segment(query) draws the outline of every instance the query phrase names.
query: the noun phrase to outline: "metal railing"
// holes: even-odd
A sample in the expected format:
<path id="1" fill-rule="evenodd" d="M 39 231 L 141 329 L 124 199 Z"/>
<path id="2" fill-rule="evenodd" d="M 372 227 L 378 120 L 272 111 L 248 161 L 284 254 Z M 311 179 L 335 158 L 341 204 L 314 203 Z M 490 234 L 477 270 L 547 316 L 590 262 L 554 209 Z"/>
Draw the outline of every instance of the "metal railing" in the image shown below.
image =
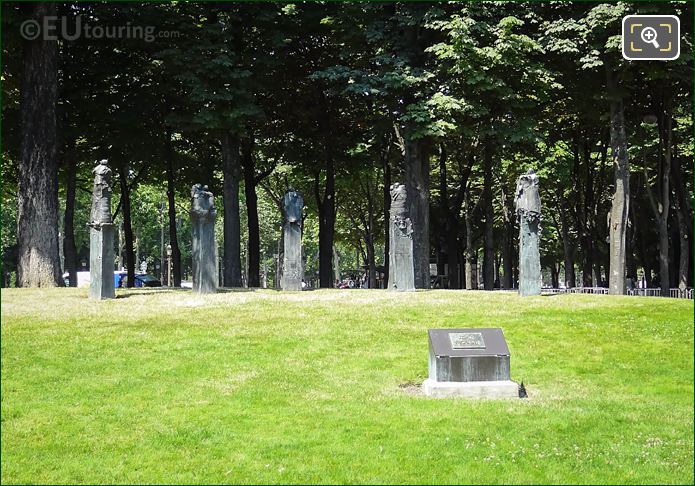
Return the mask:
<path id="1" fill-rule="evenodd" d="M 609 289 L 604 287 L 577 287 L 573 288 L 543 288 L 543 293 L 571 293 L 594 294 L 601 294 L 605 295 L 609 294 Z M 660 288 L 634 288 L 626 290 L 626 295 L 635 296 L 662 297 Z M 692 288 L 681 289 L 679 288 L 671 288 L 669 291 L 669 298 L 693 299 L 694 296 Z"/>
<path id="2" fill-rule="evenodd" d="M 594 294 L 608 294 L 610 289 L 603 287 L 574 287 L 572 288 L 544 288 L 541 290 L 545 293 L 571 293 Z"/>

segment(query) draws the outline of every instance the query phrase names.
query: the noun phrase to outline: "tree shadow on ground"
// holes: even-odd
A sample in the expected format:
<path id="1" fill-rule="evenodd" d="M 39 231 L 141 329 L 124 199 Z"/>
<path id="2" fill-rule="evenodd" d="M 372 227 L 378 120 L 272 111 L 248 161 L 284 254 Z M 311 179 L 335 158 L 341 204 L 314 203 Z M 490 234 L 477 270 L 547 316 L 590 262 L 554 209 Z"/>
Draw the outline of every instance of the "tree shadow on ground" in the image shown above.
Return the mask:
<path id="1" fill-rule="evenodd" d="M 217 289 L 216 293 L 235 293 L 254 292 L 258 290 L 263 290 L 265 289 L 255 288 L 244 288 L 246 287 L 236 288 L 221 287 Z"/>
<path id="2" fill-rule="evenodd" d="M 121 291 L 126 290 L 129 292 L 125 294 L 117 294 L 115 299 L 129 298 L 135 296 L 160 294 L 168 292 L 190 292 L 192 289 L 180 288 L 159 287 L 157 288 L 148 288 L 145 290 L 141 290 L 136 288 L 126 289 L 116 289 Z"/>
<path id="3" fill-rule="evenodd" d="M 157 288 L 149 288 L 146 290 L 141 290 L 137 288 L 127 289 L 116 289 L 122 291 L 127 290 L 128 293 L 116 295 L 117 299 L 129 298 L 134 296 L 147 295 L 152 295 L 170 292 L 185 293 L 193 293 L 192 289 L 188 288 L 181 288 L 159 287 Z M 208 295 L 234 293 L 246 293 L 260 291 L 265 291 L 284 292 L 280 289 L 268 288 L 227 288 L 219 287 L 215 293 L 207 294 Z M 304 289 L 300 292 L 307 292 L 317 290 L 315 289 Z"/>

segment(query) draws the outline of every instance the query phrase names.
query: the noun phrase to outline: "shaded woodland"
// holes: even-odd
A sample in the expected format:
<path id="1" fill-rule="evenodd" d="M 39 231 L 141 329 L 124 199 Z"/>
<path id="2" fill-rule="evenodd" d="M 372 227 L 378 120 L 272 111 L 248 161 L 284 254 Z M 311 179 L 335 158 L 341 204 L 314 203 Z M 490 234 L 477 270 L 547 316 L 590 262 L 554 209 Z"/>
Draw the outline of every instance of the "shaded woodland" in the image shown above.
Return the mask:
<path id="1" fill-rule="evenodd" d="M 545 286 L 610 286 L 612 293 L 625 293 L 625 277 L 652 287 L 693 287 L 693 102 L 692 6 L 689 2 L 627 3 L 556 2 L 539 3 L 457 2 L 435 3 L 37 3 L 30 6 L 3 1 L 2 206 L 3 286 L 62 286 L 65 271 L 72 286 L 88 258 L 87 221 L 92 170 L 97 160 L 107 158 L 114 172 L 114 213 L 118 229 L 117 263 L 133 275 L 145 261 L 149 272 L 164 275 L 166 244 L 172 247 L 172 284 L 177 285 L 190 273 L 189 193 L 193 183 L 206 183 L 216 196 L 221 277 L 227 287 L 273 285 L 280 230 L 279 200 L 289 186 L 304 194 L 306 274 L 316 287 L 333 287 L 341 271 L 365 271 L 371 288 L 383 285 L 388 263 L 388 187 L 395 182 L 406 183 L 414 229 L 416 287 L 515 288 L 518 271 L 518 226 L 513 206 L 516 178 L 531 167 L 539 176 L 543 206 L 541 254 Z M 681 21 L 681 55 L 676 61 L 625 61 L 620 52 L 621 18 L 632 13 L 677 14 Z M 73 32 L 82 27 L 151 26 L 152 38 L 22 39 L 22 23 L 56 15 Z"/>

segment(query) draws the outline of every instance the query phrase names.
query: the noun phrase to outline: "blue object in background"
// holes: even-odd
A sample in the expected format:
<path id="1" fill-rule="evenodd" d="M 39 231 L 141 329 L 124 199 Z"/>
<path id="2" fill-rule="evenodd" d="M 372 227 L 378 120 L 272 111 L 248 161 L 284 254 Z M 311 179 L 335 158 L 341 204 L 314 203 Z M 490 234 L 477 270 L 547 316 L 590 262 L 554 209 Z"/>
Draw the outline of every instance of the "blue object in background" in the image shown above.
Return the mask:
<path id="1" fill-rule="evenodd" d="M 135 287 L 162 287 L 161 282 L 153 276 L 146 274 L 136 274 L 135 277 Z M 116 288 L 123 288 L 127 287 L 127 271 L 114 271 L 114 284 Z"/>
<path id="2" fill-rule="evenodd" d="M 126 286 L 127 276 L 127 272 L 123 271 L 115 271 L 114 274 L 114 284 L 115 288 L 125 287 Z"/>

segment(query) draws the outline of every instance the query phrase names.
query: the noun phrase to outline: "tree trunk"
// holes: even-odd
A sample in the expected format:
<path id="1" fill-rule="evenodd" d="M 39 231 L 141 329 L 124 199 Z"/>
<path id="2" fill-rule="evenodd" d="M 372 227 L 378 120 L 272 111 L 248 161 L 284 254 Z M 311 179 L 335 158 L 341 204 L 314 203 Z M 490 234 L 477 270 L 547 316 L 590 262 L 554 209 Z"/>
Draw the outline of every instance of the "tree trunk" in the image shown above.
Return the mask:
<path id="1" fill-rule="evenodd" d="M 634 286 L 637 281 L 637 261 L 635 255 L 635 251 L 637 236 L 636 226 L 637 222 L 635 216 L 635 201 L 634 194 L 630 195 L 629 219 L 626 237 L 626 274 L 627 278 L 631 279 Z"/>
<path id="2" fill-rule="evenodd" d="M 437 261 L 438 271 L 438 275 L 445 274 L 443 253 L 446 254 L 446 259 L 449 288 L 457 288 L 453 286 L 458 284 L 457 274 L 452 270 L 458 267 L 457 236 L 454 230 L 453 217 L 449 199 L 447 183 L 447 170 L 446 165 L 447 155 L 445 146 L 442 142 L 439 146 L 439 184 L 441 216 L 440 228 L 443 233 L 438 239 L 440 248 Z"/>
<path id="3" fill-rule="evenodd" d="M 241 268 L 240 218 L 239 207 L 239 183 L 240 163 L 239 144 L 238 139 L 226 131 L 221 138 L 223 175 L 224 237 L 224 254 L 223 258 L 224 266 L 223 279 L 225 287 L 242 287 Z"/>
<path id="4" fill-rule="evenodd" d="M 466 194 L 466 201 L 464 207 L 465 238 L 466 246 L 464 254 L 465 260 L 465 288 L 470 290 L 478 288 L 474 279 L 473 265 L 475 264 L 475 252 L 473 248 L 472 225 L 470 210 L 470 200 L 468 194 Z"/>
<path id="5" fill-rule="evenodd" d="M 23 46 L 23 71 L 21 83 L 21 154 L 18 183 L 18 251 L 17 284 L 21 287 L 50 287 L 62 284 L 58 236 L 58 191 L 56 149 L 57 51 L 57 40 L 43 40 L 41 36 L 34 40 L 25 40 Z M 56 15 L 56 4 L 47 2 L 35 4 L 31 8 L 30 19 L 43 26 L 44 17 Z"/>
<path id="6" fill-rule="evenodd" d="M 375 253 L 374 240 L 372 231 L 371 226 L 367 233 L 368 237 L 365 239 L 367 254 L 368 276 L 369 288 L 372 289 L 376 288 L 376 272 Z"/>
<path id="7" fill-rule="evenodd" d="M 74 222 L 77 166 L 74 140 L 68 144 L 65 155 L 66 159 L 66 198 L 64 218 L 64 231 L 63 248 L 65 263 L 65 270 L 69 275 L 69 285 L 72 287 L 77 287 L 77 253 L 75 241 Z"/>
<path id="8" fill-rule="evenodd" d="M 366 186 L 366 192 L 365 196 L 367 200 L 367 217 L 365 223 L 366 235 L 367 237 L 365 241 L 367 248 L 368 280 L 370 289 L 376 288 L 376 268 L 375 245 L 375 233 L 374 228 L 375 224 L 374 217 L 374 201 L 370 183 L 368 182 Z"/>
<path id="9" fill-rule="evenodd" d="M 677 216 L 674 211 L 670 211 L 669 230 L 669 238 L 670 242 L 669 247 L 669 274 L 670 278 L 669 285 L 670 288 L 677 288 L 679 284 L 678 277 L 680 254 L 680 245 L 675 245 L 675 243 L 680 237 L 677 222 Z"/>
<path id="10" fill-rule="evenodd" d="M 121 193 L 121 201 L 123 229 L 125 240 L 125 254 L 127 277 L 127 287 L 135 287 L 135 280 L 134 241 L 132 227 L 131 205 L 130 200 L 130 187 L 127 179 L 128 171 L 128 167 L 126 163 L 119 164 L 119 181 Z"/>
<path id="11" fill-rule="evenodd" d="M 468 181 L 475 161 L 474 154 L 472 150 L 469 155 L 467 164 L 461 167 L 459 186 L 452 207 L 449 211 L 449 215 L 447 235 L 447 247 L 453 248 L 454 254 L 449 256 L 449 288 L 459 289 L 464 287 L 464 283 L 462 273 L 469 273 L 462 268 L 460 262 L 465 262 L 465 255 L 461 250 L 458 238 L 461 219 L 460 214 L 465 200 L 467 208 L 467 201 Z"/>
<path id="12" fill-rule="evenodd" d="M 501 288 L 509 289 L 513 288 L 513 281 L 512 277 L 513 269 L 513 252 L 514 228 L 512 215 L 513 211 L 509 206 L 509 202 L 504 187 L 501 187 L 501 205 L 503 212 L 503 219 L 504 225 L 503 229 L 502 250 L 502 259 L 503 273 L 501 281 Z"/>
<path id="13" fill-rule="evenodd" d="M 405 133 L 405 182 L 413 231 L 414 282 L 416 288 L 426 289 L 430 288 L 429 264 L 430 256 L 429 227 L 429 158 L 425 140 L 419 139 L 413 139 L 412 127 L 407 127 Z"/>
<path id="14" fill-rule="evenodd" d="M 594 285 L 598 287 L 603 287 L 603 278 L 601 260 L 601 256 L 599 250 L 597 249 L 597 245 L 594 245 L 594 259 L 593 257 L 594 264 L 594 268 L 593 272 L 594 278 Z"/>
<path id="15" fill-rule="evenodd" d="M 181 253 L 178 241 L 176 219 L 175 194 L 175 180 L 174 157 L 173 149 L 171 143 L 171 132 L 167 128 L 166 136 L 167 190 L 168 208 L 169 230 L 170 244 L 172 248 L 172 254 L 171 258 L 172 266 L 173 287 L 181 287 Z"/>
<path id="16" fill-rule="evenodd" d="M 459 248 L 458 234 L 459 228 L 458 219 L 449 214 L 446 230 L 447 262 L 448 266 L 448 270 L 447 274 L 448 278 L 448 288 L 453 289 L 457 289 L 461 288 L 459 273 Z"/>
<path id="17" fill-rule="evenodd" d="M 484 216 L 484 249 L 483 262 L 484 290 L 492 290 L 494 287 L 494 254 L 493 221 L 492 180 L 492 147 L 490 141 L 487 141 L 484 147 L 484 175 L 482 199 Z"/>
<path id="18" fill-rule="evenodd" d="M 670 283 L 669 260 L 669 240 L 668 225 L 670 202 L 670 175 L 672 147 L 672 121 L 670 108 L 667 103 L 658 105 L 659 155 L 659 164 L 656 182 L 657 196 L 656 201 L 650 187 L 645 167 L 645 184 L 648 197 L 657 224 L 658 244 L 659 277 L 660 281 L 661 295 L 665 297 L 669 296 Z"/>
<path id="19" fill-rule="evenodd" d="M 436 257 L 436 271 L 438 276 L 445 274 L 445 270 L 447 262 L 446 251 L 447 246 L 445 232 L 446 234 L 446 225 L 439 222 L 443 226 L 439 227 L 435 226 L 433 229 L 434 233 L 438 235 L 436 245 L 435 251 Z"/>
<path id="20" fill-rule="evenodd" d="M 629 207 L 629 165 L 622 99 L 613 99 L 610 103 L 610 134 L 611 154 L 613 163 L 615 188 L 613 194 L 610 215 L 609 240 L 609 259 L 610 273 L 608 277 L 609 283 L 609 293 L 615 295 L 621 295 L 626 293 L 625 285 L 626 275 L 626 235 Z M 615 96 L 616 86 L 613 72 L 607 67 L 607 85 L 610 95 Z"/>
<path id="21" fill-rule="evenodd" d="M 593 251 L 593 244 L 586 238 L 582 238 L 582 287 L 589 287 L 593 286 L 593 257 L 592 259 Z"/>
<path id="22" fill-rule="evenodd" d="M 574 267 L 574 248 L 570 240 L 569 231 L 569 224 L 567 216 L 567 211 L 565 197 L 561 194 L 559 194 L 559 201 L 560 203 L 559 212 L 561 227 L 561 234 L 563 242 L 564 270 L 565 277 L 564 284 L 566 288 L 572 288 L 576 286 L 576 277 Z"/>
<path id="23" fill-rule="evenodd" d="M 444 236 L 448 268 L 447 272 L 448 288 L 453 289 L 461 288 L 459 274 L 459 243 L 458 239 L 459 223 L 458 213 L 462 204 L 465 187 L 467 180 L 467 173 L 462 176 L 461 185 L 452 205 L 448 194 L 447 185 L 446 151 L 444 144 L 440 144 L 440 185 L 441 205 L 443 213 L 443 222 Z"/>
<path id="24" fill-rule="evenodd" d="M 667 111 L 660 124 L 660 134 L 665 132 L 665 136 L 660 136 L 661 141 L 662 153 L 661 157 L 662 161 L 661 178 L 661 198 L 658 209 L 660 213 L 658 220 L 659 246 L 659 265 L 661 290 L 661 294 L 664 298 L 669 296 L 670 283 L 669 260 L 669 244 L 668 223 L 670 204 L 670 175 L 672 144 L 672 119 L 669 111 Z"/>
<path id="25" fill-rule="evenodd" d="M 575 198 L 575 210 L 577 227 L 579 235 L 581 253 L 582 287 L 591 287 L 593 283 L 592 275 L 593 271 L 593 239 L 591 234 L 589 208 L 593 206 L 592 200 L 593 196 L 593 179 L 590 167 L 590 151 L 585 148 L 588 144 L 582 138 L 580 127 L 578 127 L 574 142 L 573 153 L 573 190 L 578 197 Z M 584 154 L 584 165 L 581 164 L 580 151 Z M 582 167 L 584 171 L 584 177 L 582 180 Z"/>
<path id="26" fill-rule="evenodd" d="M 678 270 L 678 287 L 682 290 L 688 287 L 688 281 L 690 262 L 690 254 L 692 247 L 692 236 L 691 232 L 692 212 L 690 206 L 690 200 L 688 196 L 684 185 L 682 172 L 679 160 L 675 155 L 675 149 L 674 151 L 671 168 L 673 179 L 673 184 L 676 194 L 676 213 L 678 225 L 680 246 L 680 250 Z"/>
<path id="27" fill-rule="evenodd" d="M 390 252 L 389 229 L 390 208 L 391 198 L 390 194 L 391 178 L 391 169 L 388 155 L 384 158 L 383 165 L 384 169 L 383 192 L 383 204 L 384 210 L 383 212 L 384 224 L 384 279 L 383 288 L 388 288 L 389 266 Z"/>
<path id="28" fill-rule="evenodd" d="M 326 182 L 323 198 L 320 198 L 318 174 L 315 181 L 315 193 L 319 210 L 319 282 L 320 288 L 333 288 L 333 251 L 335 228 L 335 179 L 334 162 L 329 154 L 326 166 Z"/>
<path id="29" fill-rule="evenodd" d="M 256 183 L 255 164 L 253 156 L 253 138 L 248 138 L 243 140 L 241 145 L 244 176 L 245 195 L 247 211 L 248 231 L 248 287 L 253 288 L 260 287 L 260 234 L 258 214 L 258 202 L 256 190 Z"/>
<path id="30" fill-rule="evenodd" d="M 276 272 L 274 282 L 274 287 L 277 291 L 281 289 L 281 285 L 280 283 L 282 279 L 283 269 L 284 247 L 284 230 L 281 230 L 277 245 Z"/>
<path id="31" fill-rule="evenodd" d="M 552 288 L 556 289 L 559 288 L 559 266 L 556 266 L 555 262 L 554 262 L 550 264 L 551 278 L 551 282 Z"/>

